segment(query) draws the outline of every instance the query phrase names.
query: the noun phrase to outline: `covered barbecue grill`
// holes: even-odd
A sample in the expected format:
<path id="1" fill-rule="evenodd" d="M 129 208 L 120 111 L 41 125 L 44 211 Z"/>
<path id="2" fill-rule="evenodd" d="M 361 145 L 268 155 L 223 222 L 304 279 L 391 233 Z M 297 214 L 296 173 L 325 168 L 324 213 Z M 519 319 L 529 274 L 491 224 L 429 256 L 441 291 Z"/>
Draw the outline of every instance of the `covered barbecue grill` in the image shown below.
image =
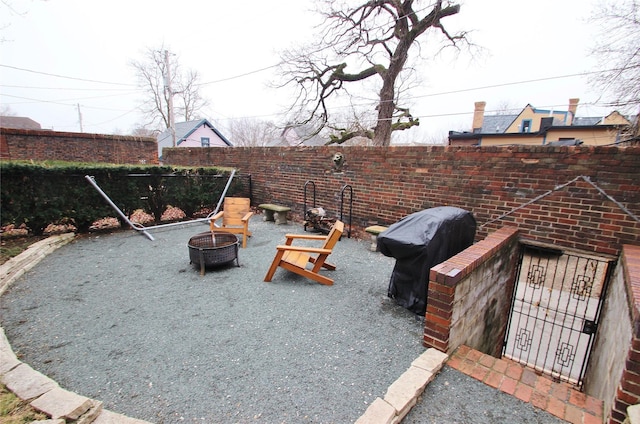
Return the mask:
<path id="1" fill-rule="evenodd" d="M 430 269 L 460 252 L 473 243 L 476 229 L 476 220 L 470 212 L 454 207 L 444 206 L 424 210 L 407 216 L 392 225 L 385 231 L 379 234 L 377 240 L 378 249 L 386 256 L 395 258 L 396 262 L 391 277 L 387 296 L 395 299 L 398 304 L 419 315 L 424 315 L 426 311 L 428 282 Z"/>

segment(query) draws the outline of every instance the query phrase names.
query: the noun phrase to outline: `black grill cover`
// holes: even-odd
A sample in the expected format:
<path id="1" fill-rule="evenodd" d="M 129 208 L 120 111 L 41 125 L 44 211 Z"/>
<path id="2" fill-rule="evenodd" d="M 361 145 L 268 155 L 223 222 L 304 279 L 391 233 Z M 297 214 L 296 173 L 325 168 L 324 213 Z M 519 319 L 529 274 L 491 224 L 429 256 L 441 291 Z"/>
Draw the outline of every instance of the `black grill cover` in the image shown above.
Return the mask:
<path id="1" fill-rule="evenodd" d="M 473 243 L 476 229 L 476 220 L 470 212 L 454 207 L 445 206 L 428 209 L 406 216 L 378 235 L 377 242 L 378 248 L 382 254 L 396 259 L 388 290 L 388 296 L 395 299 L 396 303 L 419 315 L 424 315 L 426 311 L 427 295 L 430 269 L 462 251 Z"/>

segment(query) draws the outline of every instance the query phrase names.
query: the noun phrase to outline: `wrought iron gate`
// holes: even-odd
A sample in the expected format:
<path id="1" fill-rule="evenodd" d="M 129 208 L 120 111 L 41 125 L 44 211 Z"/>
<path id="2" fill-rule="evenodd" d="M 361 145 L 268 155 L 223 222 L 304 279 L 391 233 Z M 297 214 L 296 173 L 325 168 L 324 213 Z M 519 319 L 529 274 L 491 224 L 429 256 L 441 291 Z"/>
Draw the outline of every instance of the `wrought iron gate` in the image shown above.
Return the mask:
<path id="1" fill-rule="evenodd" d="M 503 350 L 503 355 L 553 377 L 581 388 L 599 317 L 603 298 L 613 261 L 585 254 L 570 253 L 531 246 L 524 246 L 521 256 L 511 309 L 510 319 Z"/>

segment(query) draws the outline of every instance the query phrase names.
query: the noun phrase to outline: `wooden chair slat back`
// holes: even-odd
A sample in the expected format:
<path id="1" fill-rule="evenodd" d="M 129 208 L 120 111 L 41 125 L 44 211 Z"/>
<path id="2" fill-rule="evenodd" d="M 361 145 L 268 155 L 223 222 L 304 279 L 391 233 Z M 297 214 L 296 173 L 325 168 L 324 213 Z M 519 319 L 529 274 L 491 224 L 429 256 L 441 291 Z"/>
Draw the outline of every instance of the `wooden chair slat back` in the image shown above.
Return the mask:
<path id="1" fill-rule="evenodd" d="M 328 235 L 326 240 L 323 246 L 324 249 L 332 249 L 340 238 L 344 230 L 344 223 L 338 220 L 334 224 Z"/>
<path id="2" fill-rule="evenodd" d="M 250 198 L 243 198 L 225 197 L 224 204 L 223 225 L 228 226 L 233 226 L 242 225 L 242 219 L 250 210 Z"/>

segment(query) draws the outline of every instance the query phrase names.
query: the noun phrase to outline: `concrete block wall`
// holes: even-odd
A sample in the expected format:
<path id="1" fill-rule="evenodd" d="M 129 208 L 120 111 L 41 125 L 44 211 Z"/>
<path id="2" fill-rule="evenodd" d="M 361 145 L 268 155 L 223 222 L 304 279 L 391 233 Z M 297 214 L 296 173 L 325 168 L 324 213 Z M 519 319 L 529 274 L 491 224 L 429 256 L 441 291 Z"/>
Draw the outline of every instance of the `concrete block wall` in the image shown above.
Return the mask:
<path id="1" fill-rule="evenodd" d="M 172 148 L 163 150 L 164 163 L 170 165 L 202 166 L 215 165 L 234 167 L 252 176 L 254 201 L 258 203 L 276 203 L 293 208 L 290 215 L 293 219 L 302 219 L 305 181 L 315 181 L 318 206 L 323 206 L 331 216 L 339 216 L 340 189 L 347 184 L 354 188 L 353 221 L 355 235 L 364 238 L 368 236 L 363 229 L 373 224 L 388 225 L 411 213 L 431 207 L 447 205 L 460 207 L 473 213 L 479 225 L 478 241 L 502 226 L 515 226 L 521 231 L 521 237 L 546 244 L 616 255 L 623 243 L 640 245 L 640 224 L 619 207 L 618 202 L 637 217 L 640 213 L 640 147 L 558 147 L 536 146 L 483 147 L 431 146 L 365 147 L 361 146 L 323 146 L 319 147 L 217 148 Z M 331 159 L 336 152 L 342 152 L 346 161 L 340 173 L 335 170 Z M 313 197 L 308 193 L 308 209 Z"/>
<path id="2" fill-rule="evenodd" d="M 633 335 L 633 319 L 632 315 L 633 307 L 632 298 L 628 295 L 625 280 L 625 271 L 624 254 L 622 260 L 618 262 L 612 274 L 606 294 L 596 337 L 593 344 L 593 348 L 584 380 L 585 392 L 603 401 L 603 411 L 611 411 L 623 371 Z M 629 248 L 622 248 L 628 252 Z"/>
<path id="3" fill-rule="evenodd" d="M 473 245 L 446 261 L 433 267 L 430 272 L 423 344 L 428 347 L 433 347 L 449 354 L 463 344 L 487 354 L 499 357 L 508 320 L 510 304 L 517 270 L 518 246 L 518 232 L 516 228 L 505 227 L 492 233 L 483 240 Z"/>
<path id="4" fill-rule="evenodd" d="M 629 300 L 632 329 L 630 343 L 624 345 L 627 349 L 625 361 L 623 363 L 622 374 L 613 399 L 609 401 L 612 405 L 608 423 L 612 424 L 623 423 L 627 416 L 627 407 L 640 403 L 640 246 L 624 245 L 620 257 L 620 264 L 624 275 L 625 287 Z"/>
<path id="5" fill-rule="evenodd" d="M 83 133 L 62 132 L 43 130 L 32 130 L 0 128 L 0 158 L 11 160 L 30 160 L 39 161 L 52 160 L 78 162 L 89 162 L 123 164 L 158 164 L 157 143 L 155 138 Z"/>

